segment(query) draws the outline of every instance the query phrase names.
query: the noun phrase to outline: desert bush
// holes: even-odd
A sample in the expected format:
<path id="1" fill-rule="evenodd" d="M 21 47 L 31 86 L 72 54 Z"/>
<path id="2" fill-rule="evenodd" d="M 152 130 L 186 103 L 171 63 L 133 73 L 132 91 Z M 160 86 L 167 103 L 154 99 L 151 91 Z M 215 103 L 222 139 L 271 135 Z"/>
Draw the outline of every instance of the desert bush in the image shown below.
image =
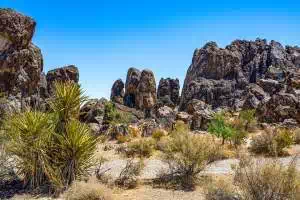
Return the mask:
<path id="1" fill-rule="evenodd" d="M 64 194 L 64 198 L 67 200 L 111 200 L 113 199 L 111 193 L 111 192 L 107 187 L 106 189 L 103 185 L 96 183 L 76 182 L 75 182 L 69 190 Z"/>
<path id="2" fill-rule="evenodd" d="M 209 136 L 198 136 L 190 134 L 187 132 L 183 132 L 174 135 L 170 142 L 167 146 L 163 151 L 162 161 L 166 163 L 169 167 L 168 172 L 160 174 L 154 182 L 161 184 L 166 184 L 172 186 L 179 186 L 188 189 L 193 188 L 197 181 L 197 177 L 199 173 L 203 171 L 207 166 L 217 159 L 220 150 L 219 146 L 215 144 L 213 139 Z"/>
<path id="3" fill-rule="evenodd" d="M 13 115 L 6 120 L 5 124 L 7 143 L 4 147 L 13 158 L 19 173 L 24 179 L 25 184 L 31 188 L 36 188 L 44 185 L 48 185 L 56 192 L 68 186 L 76 179 L 88 173 L 88 169 L 92 164 L 92 158 L 96 147 L 97 139 L 90 134 L 90 130 L 87 125 L 83 124 L 78 121 L 79 109 L 85 98 L 82 94 L 83 93 L 78 84 L 68 82 L 66 83 L 55 83 L 55 94 L 49 103 L 52 109 L 50 113 L 45 113 L 27 110 L 23 113 Z"/>
<path id="4" fill-rule="evenodd" d="M 255 109 L 252 109 L 248 110 L 242 110 L 239 114 L 239 119 L 243 121 L 245 126 L 245 129 L 248 130 L 249 130 L 250 126 L 255 124 L 256 122 L 256 120 L 255 115 L 256 111 Z"/>
<path id="5" fill-rule="evenodd" d="M 132 120 L 133 116 L 130 114 L 125 112 L 119 111 L 117 109 L 114 103 L 112 102 L 108 102 L 105 104 L 104 115 L 104 119 L 103 119 L 105 123 L 112 125 L 123 124 L 129 124 Z"/>
<path id="6" fill-rule="evenodd" d="M 234 178 L 237 186 L 239 187 L 244 200 L 270 200 L 272 199 L 277 200 L 296 200 L 300 198 L 300 181 L 299 173 L 296 169 L 294 160 L 286 167 L 277 160 L 255 160 L 248 158 L 242 158 L 238 166 L 234 168 L 235 174 Z"/>
<path id="7" fill-rule="evenodd" d="M 130 142 L 131 140 L 131 138 L 127 135 L 128 136 L 124 135 L 119 134 L 119 136 L 118 134 L 116 138 L 118 143 L 118 144 L 127 143 L 125 142 Z"/>
<path id="8" fill-rule="evenodd" d="M 231 139 L 230 140 L 236 148 L 243 143 L 244 143 L 248 135 L 248 134 L 247 130 L 246 130 L 242 120 L 238 119 L 233 119 L 230 124 L 231 124 L 232 128 L 232 134 L 229 139 Z"/>
<path id="9" fill-rule="evenodd" d="M 182 121 L 176 121 L 176 123 L 174 125 L 173 130 L 172 130 L 170 135 L 172 135 L 178 133 L 185 132 L 189 131 L 189 126 Z"/>
<path id="10" fill-rule="evenodd" d="M 290 131 L 286 129 L 282 129 L 268 128 L 262 134 L 257 136 L 253 138 L 251 143 L 250 150 L 255 153 L 260 154 L 266 154 L 272 156 L 278 156 L 284 154 L 284 149 L 288 147 L 293 144 L 293 135 Z"/>
<path id="11" fill-rule="evenodd" d="M 209 124 L 208 128 L 208 132 L 220 138 L 222 138 L 222 144 L 224 144 L 226 139 L 227 140 L 230 139 L 235 133 L 236 130 L 229 124 L 226 122 L 225 113 L 221 112 L 222 113 L 217 113 L 215 114 L 213 119 L 212 120 Z"/>
<path id="12" fill-rule="evenodd" d="M 136 162 L 133 161 L 133 159 L 127 161 L 126 165 L 122 170 L 119 176 L 115 181 L 115 184 L 120 187 L 124 188 L 129 189 L 135 188 L 138 184 L 138 180 L 137 176 L 139 176 L 143 167 L 143 163 L 142 161 Z"/>
<path id="13" fill-rule="evenodd" d="M 162 129 L 156 129 L 152 134 L 152 138 L 157 141 L 159 141 L 164 135 L 165 137 L 166 132 Z"/>
<path id="14" fill-rule="evenodd" d="M 98 140 L 90 134 L 90 130 L 86 124 L 83 124 L 78 121 L 72 120 L 66 126 L 66 130 L 64 134 L 56 134 L 57 143 L 54 147 L 60 151 L 54 154 L 54 158 L 59 162 L 63 161 L 60 166 L 60 170 L 62 173 L 62 177 L 66 185 L 71 184 L 75 179 L 79 178 L 88 174 L 88 170 L 94 165 L 94 153 L 96 150 L 96 145 Z"/>
<path id="15" fill-rule="evenodd" d="M 237 189 L 229 178 L 214 178 L 214 179 L 206 181 L 206 183 L 204 187 L 205 193 L 205 199 L 208 200 L 240 200 L 241 198 L 240 194 L 238 194 Z"/>
<path id="16" fill-rule="evenodd" d="M 49 183 L 53 181 L 59 179 L 57 174 L 49 159 L 49 155 L 54 132 L 54 128 L 55 128 L 50 116 L 47 114 L 39 112 L 32 112 L 28 111 L 28 112 L 17 114 L 11 117 L 6 123 L 8 142 L 6 146 L 6 150 L 15 157 L 16 167 L 18 168 L 18 172 L 24 177 L 24 181 L 26 185 L 29 184 L 33 188 L 41 186 L 45 183 Z"/>
<path id="17" fill-rule="evenodd" d="M 132 157 L 137 156 L 141 158 L 146 157 L 150 157 L 152 154 L 154 147 L 154 143 L 153 139 L 149 138 L 142 138 L 137 140 L 136 140 L 128 144 L 128 145 L 126 149 L 126 156 L 128 157 Z"/>
<path id="18" fill-rule="evenodd" d="M 299 128 L 295 130 L 294 133 L 294 140 L 295 144 L 300 144 L 300 129 Z"/>

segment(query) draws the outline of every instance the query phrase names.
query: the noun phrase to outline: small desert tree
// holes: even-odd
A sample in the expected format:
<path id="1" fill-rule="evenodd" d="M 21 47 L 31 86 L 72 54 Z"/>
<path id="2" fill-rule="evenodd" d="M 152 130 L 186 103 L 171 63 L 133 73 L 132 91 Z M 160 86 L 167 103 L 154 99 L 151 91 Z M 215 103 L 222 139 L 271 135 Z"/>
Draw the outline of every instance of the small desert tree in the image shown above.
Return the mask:
<path id="1" fill-rule="evenodd" d="M 255 123 L 256 122 L 255 113 L 256 112 L 255 109 L 251 109 L 249 110 L 245 110 L 241 111 L 239 115 L 239 119 L 243 121 L 245 124 L 245 129 L 248 130 L 250 125 Z"/>
<path id="2" fill-rule="evenodd" d="M 220 138 L 222 138 L 222 144 L 224 144 L 226 139 L 227 140 L 230 139 L 235 133 L 235 132 L 234 128 L 227 123 L 226 122 L 225 117 L 225 113 L 221 112 L 222 113 L 216 113 L 214 117 L 210 123 L 208 128 L 208 132 Z"/>

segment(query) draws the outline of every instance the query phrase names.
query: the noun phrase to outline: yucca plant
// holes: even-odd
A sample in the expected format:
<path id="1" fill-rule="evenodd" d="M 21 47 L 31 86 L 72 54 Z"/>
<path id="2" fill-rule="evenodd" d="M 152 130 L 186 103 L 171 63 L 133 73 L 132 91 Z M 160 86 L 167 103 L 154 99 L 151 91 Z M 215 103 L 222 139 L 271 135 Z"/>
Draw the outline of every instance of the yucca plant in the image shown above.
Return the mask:
<path id="1" fill-rule="evenodd" d="M 71 184 L 74 180 L 88 174 L 88 170 L 93 164 L 94 153 L 96 149 L 96 145 L 98 140 L 90 134 L 90 130 L 87 125 L 83 124 L 76 120 L 72 120 L 67 123 L 65 129 L 65 134 L 56 134 L 57 142 L 57 147 L 58 151 L 56 152 L 55 157 L 58 163 L 61 163 L 60 167 L 62 174 L 61 174 L 65 184 Z"/>
<path id="2" fill-rule="evenodd" d="M 55 92 L 53 97 L 50 101 L 49 103 L 52 110 L 58 117 L 58 123 L 59 121 L 57 128 L 58 131 L 63 132 L 64 127 L 68 122 L 69 121 L 73 119 L 79 119 L 80 110 L 80 106 L 87 100 L 87 98 L 84 94 L 84 92 L 79 85 L 70 81 L 66 82 L 55 82 L 54 86 Z"/>
<path id="3" fill-rule="evenodd" d="M 53 133 L 54 133 L 54 126 L 51 115 L 44 113 L 33 111 L 26 111 L 26 112 L 12 116 L 5 124 L 8 143 L 6 146 L 6 150 L 15 158 L 16 165 L 18 169 L 18 173 L 23 176 L 25 185 L 29 185 L 31 188 L 35 188 L 47 183 L 51 182 L 55 184 L 59 184 L 56 173 L 54 168 L 51 164 L 49 157 L 49 153 L 51 145 Z"/>

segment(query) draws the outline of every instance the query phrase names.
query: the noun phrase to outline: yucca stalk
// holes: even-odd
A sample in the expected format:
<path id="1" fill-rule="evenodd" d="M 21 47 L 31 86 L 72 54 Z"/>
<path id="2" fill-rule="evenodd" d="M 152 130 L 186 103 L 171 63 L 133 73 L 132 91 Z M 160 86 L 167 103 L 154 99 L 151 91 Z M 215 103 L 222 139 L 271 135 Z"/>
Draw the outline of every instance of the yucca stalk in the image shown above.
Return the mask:
<path id="1" fill-rule="evenodd" d="M 87 98 L 84 94 L 84 91 L 81 89 L 79 84 L 74 83 L 70 81 L 66 82 L 55 82 L 54 86 L 55 90 L 54 96 L 53 97 L 50 101 L 49 103 L 51 108 L 53 112 L 57 114 L 58 118 L 57 131 L 62 132 L 64 132 L 64 126 L 70 121 L 74 119 L 79 119 L 80 109 L 81 105 L 87 100 Z"/>
<path id="2" fill-rule="evenodd" d="M 71 184 L 74 180 L 88 174 L 87 173 L 88 171 L 93 164 L 94 153 L 96 149 L 97 139 L 90 134 L 90 130 L 88 126 L 83 124 L 76 120 L 70 120 L 66 125 L 64 134 L 56 134 L 57 142 L 58 140 L 57 147 L 59 150 L 55 156 L 55 157 L 60 164 L 61 171 L 62 175 L 62 178 L 67 185 Z"/>

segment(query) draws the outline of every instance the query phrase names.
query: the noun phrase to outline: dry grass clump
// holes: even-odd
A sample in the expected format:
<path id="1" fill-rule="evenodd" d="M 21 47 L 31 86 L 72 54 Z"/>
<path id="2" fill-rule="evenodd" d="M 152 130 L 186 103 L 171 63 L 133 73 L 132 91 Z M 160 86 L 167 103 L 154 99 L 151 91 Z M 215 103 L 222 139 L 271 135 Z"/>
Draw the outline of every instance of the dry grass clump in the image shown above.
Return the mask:
<path id="1" fill-rule="evenodd" d="M 165 130 L 161 129 L 156 129 L 152 134 L 152 138 L 157 141 L 161 141 L 160 140 L 162 137 L 167 135 L 167 132 Z"/>
<path id="2" fill-rule="evenodd" d="M 132 160 L 128 160 L 125 167 L 124 168 L 121 172 L 119 176 L 115 181 L 115 184 L 120 187 L 127 189 L 132 189 L 137 187 L 138 183 L 138 177 L 140 174 L 143 167 L 144 166 L 142 161 L 136 162 L 135 162 L 131 159 Z"/>
<path id="3" fill-rule="evenodd" d="M 262 134 L 257 136 L 253 138 L 251 143 L 250 150 L 255 153 L 260 154 L 266 154 L 270 156 L 277 156 L 284 155 L 285 153 L 284 149 L 287 148 L 293 144 L 293 133 L 287 129 L 283 129 L 267 128 Z"/>
<path id="4" fill-rule="evenodd" d="M 116 149 L 116 151 L 123 154 L 127 157 L 132 157 L 147 158 L 151 156 L 153 152 L 155 145 L 155 141 L 151 138 L 141 138 L 131 142 L 126 145 L 121 146 Z"/>
<path id="5" fill-rule="evenodd" d="M 184 189 L 193 189 L 197 182 L 199 173 L 203 171 L 208 165 L 217 160 L 220 154 L 220 150 L 219 145 L 215 145 L 213 138 L 209 136 L 201 136 L 193 135 L 187 132 L 172 134 L 172 138 L 169 143 L 163 151 L 162 161 L 169 165 L 168 172 L 161 173 L 158 177 L 154 182 L 158 184 L 165 184 L 166 187 L 180 187 Z"/>
<path id="6" fill-rule="evenodd" d="M 248 200 L 299 200 L 300 196 L 300 174 L 297 170 L 295 166 L 295 159 L 286 167 L 277 160 L 264 160 L 256 161 L 252 159 L 246 158 L 242 158 L 238 166 L 234 169 L 235 173 L 234 179 L 241 192 L 243 199 Z"/>
<path id="7" fill-rule="evenodd" d="M 64 194 L 64 198 L 67 200 L 113 200 L 110 190 L 102 185 L 97 183 L 96 183 L 76 182 L 75 182 L 68 191 Z"/>
<path id="8" fill-rule="evenodd" d="M 300 144 L 300 128 L 299 128 L 295 130 L 294 133 L 294 138 L 295 144 Z"/>
<path id="9" fill-rule="evenodd" d="M 241 197 L 238 193 L 237 190 L 238 188 L 233 185 L 231 178 L 227 178 L 222 177 L 218 178 L 213 178 L 212 180 L 208 180 L 205 184 L 204 188 L 205 192 L 205 199 L 208 200 L 237 200 L 241 199 Z"/>

